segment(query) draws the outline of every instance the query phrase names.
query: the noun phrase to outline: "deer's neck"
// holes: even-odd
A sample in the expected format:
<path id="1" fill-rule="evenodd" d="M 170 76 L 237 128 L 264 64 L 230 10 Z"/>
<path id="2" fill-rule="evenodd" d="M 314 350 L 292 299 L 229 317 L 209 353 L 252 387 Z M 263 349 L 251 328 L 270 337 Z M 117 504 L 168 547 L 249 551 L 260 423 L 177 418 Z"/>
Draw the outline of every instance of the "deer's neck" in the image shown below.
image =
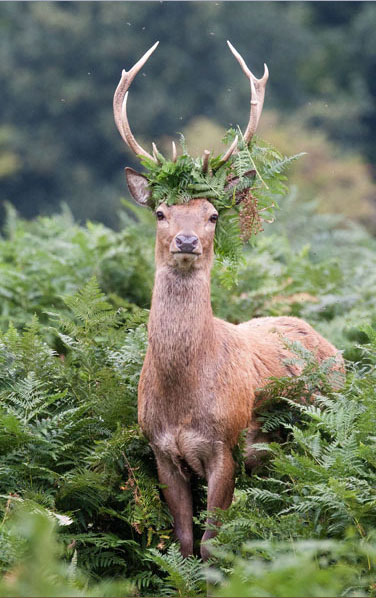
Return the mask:
<path id="1" fill-rule="evenodd" d="M 155 365 L 159 374 L 172 381 L 177 378 L 181 381 L 186 378 L 194 379 L 194 372 L 199 364 L 202 366 L 213 347 L 214 341 L 214 325 L 210 297 L 210 273 L 200 270 L 189 273 L 181 273 L 170 268 L 157 268 L 149 324 L 149 348 Z"/>

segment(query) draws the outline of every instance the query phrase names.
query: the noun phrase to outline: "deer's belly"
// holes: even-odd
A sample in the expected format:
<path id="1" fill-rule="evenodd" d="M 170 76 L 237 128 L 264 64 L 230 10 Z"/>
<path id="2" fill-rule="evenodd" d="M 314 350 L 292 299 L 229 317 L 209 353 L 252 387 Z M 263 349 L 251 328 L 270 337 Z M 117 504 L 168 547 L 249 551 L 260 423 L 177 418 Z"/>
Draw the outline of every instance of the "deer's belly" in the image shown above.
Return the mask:
<path id="1" fill-rule="evenodd" d="M 200 476 L 205 477 L 208 463 L 215 456 L 222 450 L 223 442 L 209 439 L 196 430 L 179 426 L 178 427 L 165 431 L 159 435 L 151 442 L 153 449 L 157 456 L 167 459 L 173 462 L 184 477 L 186 474 L 186 465 Z"/>

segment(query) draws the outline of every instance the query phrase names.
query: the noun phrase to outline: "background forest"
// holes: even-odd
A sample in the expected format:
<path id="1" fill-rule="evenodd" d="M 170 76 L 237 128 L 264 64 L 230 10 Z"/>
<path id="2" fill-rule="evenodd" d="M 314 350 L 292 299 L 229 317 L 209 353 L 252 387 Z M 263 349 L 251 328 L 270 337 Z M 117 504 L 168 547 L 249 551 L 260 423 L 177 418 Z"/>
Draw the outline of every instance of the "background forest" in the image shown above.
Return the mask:
<path id="1" fill-rule="evenodd" d="M 376 395 L 376 204 L 375 163 L 376 7 L 372 2 L 4 2 L 0 4 L 0 83 L 1 87 L 0 162 L 0 510 L 0 594 L 6 596 L 195 596 L 206 594 L 222 596 L 375 596 L 376 592 Z M 259 135 L 286 155 L 308 152 L 289 169 L 289 194 L 281 200 L 276 220 L 246 246 L 236 286 L 230 285 L 221 262 L 214 265 L 211 297 L 215 314 L 235 323 L 262 315 L 296 315 L 305 318 L 342 350 L 347 361 L 347 383 L 339 393 L 330 391 L 329 363 L 318 366 L 311 355 L 295 346 L 296 359 L 305 365 L 302 377 L 270 382 L 267 407 L 259 413 L 265 429 L 284 441 L 271 444 L 265 464 L 251 479 L 243 472 L 240 441 L 236 495 L 213 546 L 212 566 L 206 569 L 197 557 L 183 561 L 172 538 L 171 518 L 160 496 L 152 453 L 136 424 L 137 385 L 147 341 L 146 325 L 153 281 L 154 214 L 134 207 L 126 193 L 123 166 L 140 167 L 124 146 L 113 123 L 112 97 L 123 67 L 128 69 L 158 38 L 161 43 L 130 91 L 129 114 L 137 138 L 149 149 L 152 139 L 163 149 L 183 131 L 191 155 L 199 155 L 206 146 L 219 154 L 223 134 L 230 125 L 243 125 L 248 116 L 249 86 L 224 41 L 230 39 L 258 77 L 265 61 L 271 71 Z M 195 527 L 198 540 L 204 525 L 205 486 L 197 479 Z M 301 403 L 302 394 L 315 392 L 315 404 Z"/>

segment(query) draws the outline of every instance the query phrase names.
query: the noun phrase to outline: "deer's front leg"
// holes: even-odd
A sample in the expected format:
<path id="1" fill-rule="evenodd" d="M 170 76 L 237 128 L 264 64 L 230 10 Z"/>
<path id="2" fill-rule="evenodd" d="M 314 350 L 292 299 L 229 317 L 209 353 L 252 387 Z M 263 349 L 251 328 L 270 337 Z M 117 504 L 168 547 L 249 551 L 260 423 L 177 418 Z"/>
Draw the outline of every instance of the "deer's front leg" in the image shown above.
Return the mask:
<path id="1" fill-rule="evenodd" d="M 221 443 L 221 447 L 216 452 L 216 453 L 209 462 L 207 468 L 208 489 L 207 508 L 209 512 L 219 508 L 224 510 L 228 508 L 232 501 L 234 488 L 234 478 L 235 466 L 231 451 L 230 449 Z M 203 560 L 207 560 L 211 554 L 205 545 L 205 541 L 215 536 L 217 532 L 214 530 L 206 530 L 202 539 L 200 552 Z M 207 523 L 213 524 L 217 524 L 215 518 L 208 517 Z"/>
<path id="2" fill-rule="evenodd" d="M 191 555 L 193 552 L 193 524 L 192 497 L 189 477 L 183 475 L 182 473 L 170 459 L 157 455 L 157 463 L 159 480 L 163 486 L 162 491 L 174 521 L 174 533 L 180 544 L 181 552 L 184 557 Z"/>

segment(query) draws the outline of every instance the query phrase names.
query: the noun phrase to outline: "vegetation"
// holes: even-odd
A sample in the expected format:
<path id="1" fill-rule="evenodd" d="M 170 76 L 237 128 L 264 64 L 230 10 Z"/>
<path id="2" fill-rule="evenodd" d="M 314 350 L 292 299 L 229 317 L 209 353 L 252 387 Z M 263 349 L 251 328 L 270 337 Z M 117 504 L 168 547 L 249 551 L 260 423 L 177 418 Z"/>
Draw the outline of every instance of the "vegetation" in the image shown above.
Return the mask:
<path id="1" fill-rule="evenodd" d="M 375 183 L 366 162 L 375 157 L 374 50 L 375 6 L 369 2 L 314 2 L 22 3 L 5 3 L 0 8 L 1 85 L 4 105 L 0 137 L 0 179 L 4 203 L 0 247 L 0 596 L 187 596 L 376 596 L 376 479 L 375 441 L 376 407 L 376 239 Z M 154 214 L 119 198 L 124 190 L 124 178 L 112 179 L 127 162 L 108 107 L 122 67 L 128 68 L 158 37 L 163 40 L 157 55 L 164 68 L 148 65 L 140 86 L 135 82 L 130 105 L 140 138 L 156 139 L 163 152 L 182 127 L 191 154 L 199 156 L 207 146 L 217 156 L 223 131 L 217 123 L 242 122 L 249 102 L 249 89 L 222 42 L 229 37 L 249 57 L 255 70 L 266 60 L 271 70 L 267 107 L 261 124 L 268 140 L 285 154 L 309 152 L 292 166 L 292 187 L 285 198 L 282 169 L 289 161 L 259 141 L 235 156 L 233 166 L 241 180 L 238 189 L 227 189 L 229 173 L 213 159 L 216 207 L 220 208 L 212 282 L 212 301 L 215 315 L 236 323 L 261 315 L 302 316 L 342 351 L 347 363 L 347 382 L 334 393 L 329 361 L 320 365 L 297 343 L 291 348 L 304 369 L 299 379 L 270 380 L 257 413 L 273 443 L 258 447 L 266 453 L 264 462 L 251 478 L 244 473 L 241 438 L 235 455 L 238 465 L 235 501 L 221 517 L 221 532 L 211 541 L 212 559 L 208 567 L 196 556 L 183 560 L 173 539 L 171 517 L 161 497 L 153 455 L 137 424 L 137 384 L 147 345 L 146 326 L 153 282 Z M 209 180 L 201 175 L 201 162 L 183 152 L 175 165 L 163 159 L 161 168 L 146 163 L 158 202 L 179 173 L 179 195 L 208 194 Z M 196 554 L 205 522 L 205 485 L 194 480 Z M 255 188 L 247 211 L 237 213 L 236 196 L 250 181 Z M 149 68 L 158 68 L 158 77 L 149 76 Z"/>
<path id="2" fill-rule="evenodd" d="M 24 222 L 10 209 L 0 244 L 1 284 L 0 420 L 1 566 L 3 595 L 205 595 L 207 575 L 214 595 L 339 595 L 374 595 L 375 537 L 375 465 L 374 457 L 376 336 L 371 325 L 376 323 L 375 294 L 375 241 L 362 227 L 325 215 L 315 215 L 313 204 L 298 208 L 294 194 L 289 194 L 277 221 L 246 249 L 237 287 L 223 286 L 223 263 L 214 264 L 213 303 L 216 314 L 236 322 L 253 316 L 284 313 L 304 316 L 342 349 L 350 361 L 347 385 L 334 395 L 329 389 L 325 364 L 320 368 L 298 346 L 296 358 L 307 363 L 301 379 L 270 382 L 268 407 L 260 413 L 265 425 L 280 440 L 269 447 L 270 458 L 255 477 L 244 476 L 240 462 L 235 503 L 224 515 L 220 535 L 213 542 L 213 565 L 207 573 L 197 557 L 183 562 L 173 541 L 170 516 L 160 496 L 152 452 L 136 424 L 137 382 L 146 347 L 147 308 L 152 280 L 153 215 L 136 207 L 137 218 L 123 214 L 124 229 L 117 233 L 101 225 L 77 226 L 65 207 L 59 216 Z M 202 534 L 205 487 L 196 482 L 197 538 Z M 316 393 L 314 403 L 301 403 L 302 388 Z M 34 573 L 43 563 L 43 572 L 36 582 Z M 302 222 L 310 220 L 310 229 L 302 231 Z"/>

